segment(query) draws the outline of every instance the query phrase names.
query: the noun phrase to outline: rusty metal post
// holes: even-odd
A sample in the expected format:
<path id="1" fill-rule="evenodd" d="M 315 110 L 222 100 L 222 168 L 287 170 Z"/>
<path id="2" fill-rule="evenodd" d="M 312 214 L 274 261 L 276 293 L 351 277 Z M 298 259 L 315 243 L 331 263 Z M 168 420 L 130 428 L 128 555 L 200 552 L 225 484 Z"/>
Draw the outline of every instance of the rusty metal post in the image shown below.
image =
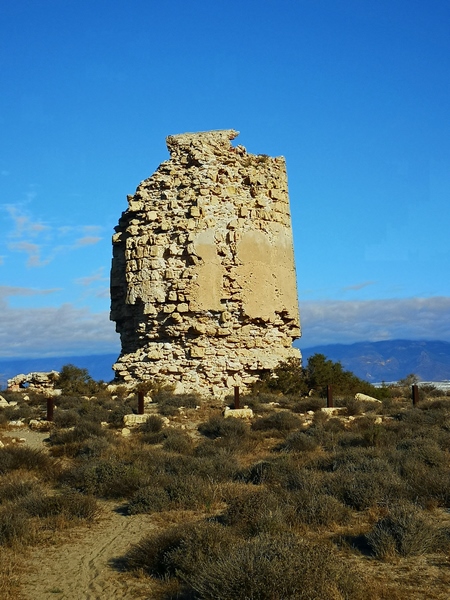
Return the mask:
<path id="1" fill-rule="evenodd" d="M 143 415 L 144 413 L 144 393 L 143 391 L 139 391 L 138 394 L 138 413 L 139 415 Z"/>
<path id="2" fill-rule="evenodd" d="M 240 395 L 239 386 L 235 386 L 234 389 L 234 407 L 235 409 L 239 409 L 240 407 Z"/>
<path id="3" fill-rule="evenodd" d="M 419 389 L 417 384 L 413 384 L 415 385 L 412 385 L 412 403 L 415 407 L 419 400 Z"/>
<path id="4" fill-rule="evenodd" d="M 52 397 L 48 397 L 47 400 L 47 413 L 46 420 L 49 421 L 53 421 L 54 405 L 54 398 Z"/>
<path id="5" fill-rule="evenodd" d="M 332 408 L 334 407 L 333 398 L 332 387 L 331 385 L 327 385 L 327 406 L 328 408 Z"/>

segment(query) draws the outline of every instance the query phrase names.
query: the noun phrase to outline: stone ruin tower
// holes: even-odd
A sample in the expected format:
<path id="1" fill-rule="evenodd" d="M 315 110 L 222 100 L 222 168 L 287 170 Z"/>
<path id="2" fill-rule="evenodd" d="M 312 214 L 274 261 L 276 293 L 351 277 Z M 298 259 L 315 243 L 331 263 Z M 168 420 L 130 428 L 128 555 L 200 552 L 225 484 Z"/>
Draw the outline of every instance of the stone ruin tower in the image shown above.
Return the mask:
<path id="1" fill-rule="evenodd" d="M 177 392 L 196 392 L 221 396 L 231 392 L 235 385 L 244 389 L 281 361 L 293 358 L 300 360 L 300 351 L 292 348 L 292 341 L 300 336 L 300 328 L 285 158 L 248 154 L 243 146 L 232 147 L 230 141 L 239 134 L 232 129 L 170 136 L 166 139 L 171 159 L 163 162 L 152 176 L 141 183 L 133 196 L 128 196 L 128 209 L 122 214 L 113 239 L 113 256 L 111 276 L 111 317 L 121 338 L 122 352 L 115 366 L 116 380 L 131 383 L 152 379 L 174 385 Z"/>

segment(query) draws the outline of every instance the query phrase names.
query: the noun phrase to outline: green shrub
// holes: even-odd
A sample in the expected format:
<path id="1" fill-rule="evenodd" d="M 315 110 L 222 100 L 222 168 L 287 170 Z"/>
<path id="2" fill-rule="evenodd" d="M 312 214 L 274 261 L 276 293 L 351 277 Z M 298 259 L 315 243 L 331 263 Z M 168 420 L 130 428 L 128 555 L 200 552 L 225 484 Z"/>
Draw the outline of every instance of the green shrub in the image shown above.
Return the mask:
<path id="1" fill-rule="evenodd" d="M 141 439 L 142 442 L 146 444 L 153 445 L 160 444 L 166 439 L 166 435 L 162 430 L 161 432 L 151 433 L 146 433 L 142 434 Z"/>
<path id="2" fill-rule="evenodd" d="M 58 387 L 62 390 L 63 394 L 72 395 L 84 395 L 91 396 L 106 386 L 99 382 L 95 382 L 89 374 L 87 369 L 79 368 L 71 364 L 66 364 L 61 369 L 57 383 Z"/>
<path id="3" fill-rule="evenodd" d="M 360 511 L 375 506 L 383 505 L 397 498 L 405 497 L 406 493 L 406 489 L 402 481 L 393 473 L 389 471 L 385 473 L 381 472 L 364 472 L 358 471 L 352 472 L 340 471 L 333 476 L 328 485 L 327 491 L 348 506 Z"/>

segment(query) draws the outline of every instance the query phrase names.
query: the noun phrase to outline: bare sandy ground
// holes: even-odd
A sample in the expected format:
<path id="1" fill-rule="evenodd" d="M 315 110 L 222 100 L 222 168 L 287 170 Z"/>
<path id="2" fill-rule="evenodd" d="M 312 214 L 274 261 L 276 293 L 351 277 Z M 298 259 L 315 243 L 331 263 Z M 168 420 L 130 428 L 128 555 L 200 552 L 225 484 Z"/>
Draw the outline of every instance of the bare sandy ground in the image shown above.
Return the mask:
<path id="1" fill-rule="evenodd" d="M 147 599 L 151 597 L 149 586 L 144 580 L 120 572 L 117 562 L 133 544 L 139 541 L 148 532 L 155 527 L 151 515 L 124 516 L 118 512 L 112 503 L 104 503 L 105 516 L 101 520 L 90 528 L 83 527 L 68 533 L 69 539 L 61 544 L 31 549 L 27 562 L 27 574 L 21 587 L 21 598 L 28 600 L 122 600 L 126 598 Z"/>

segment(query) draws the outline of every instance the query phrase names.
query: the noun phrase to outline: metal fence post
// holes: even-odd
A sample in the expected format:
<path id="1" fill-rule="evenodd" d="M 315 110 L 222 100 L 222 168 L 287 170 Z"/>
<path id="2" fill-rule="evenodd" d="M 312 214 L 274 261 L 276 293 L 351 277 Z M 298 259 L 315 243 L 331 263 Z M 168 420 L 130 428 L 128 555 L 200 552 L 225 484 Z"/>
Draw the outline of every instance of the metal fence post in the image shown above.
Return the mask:
<path id="1" fill-rule="evenodd" d="M 47 400 L 47 413 L 46 420 L 49 421 L 53 421 L 54 405 L 54 398 L 52 397 L 48 397 Z"/>
<path id="2" fill-rule="evenodd" d="M 327 406 L 328 408 L 332 408 L 334 407 L 333 398 L 332 387 L 331 385 L 327 385 Z"/>
<path id="3" fill-rule="evenodd" d="M 143 415 L 144 413 L 144 393 L 143 391 L 139 391 L 138 394 L 138 413 L 139 415 Z"/>
<path id="4" fill-rule="evenodd" d="M 419 389 L 417 384 L 413 384 L 412 387 L 412 403 L 415 407 L 419 400 Z"/>
<path id="5" fill-rule="evenodd" d="M 240 395 L 239 386 L 235 386 L 234 389 L 234 407 L 235 409 L 239 409 L 240 407 Z"/>

